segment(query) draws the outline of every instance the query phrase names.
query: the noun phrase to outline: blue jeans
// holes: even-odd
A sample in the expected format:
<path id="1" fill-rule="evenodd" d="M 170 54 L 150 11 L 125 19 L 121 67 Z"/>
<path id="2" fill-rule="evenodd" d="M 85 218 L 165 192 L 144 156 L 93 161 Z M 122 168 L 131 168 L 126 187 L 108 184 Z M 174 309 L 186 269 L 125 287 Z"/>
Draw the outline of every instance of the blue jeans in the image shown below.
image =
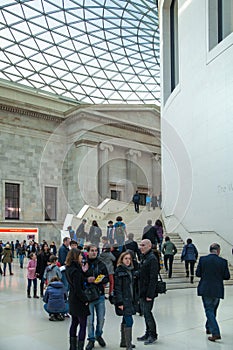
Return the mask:
<path id="1" fill-rule="evenodd" d="M 157 339 L 157 334 L 156 323 L 152 313 L 153 303 L 154 305 L 154 299 L 150 300 L 152 301 L 147 301 L 143 298 L 139 300 L 141 301 L 140 302 L 146 325 L 146 335 L 148 336 L 152 336 L 152 337 Z"/>
<path id="2" fill-rule="evenodd" d="M 133 325 L 133 319 L 132 315 L 127 315 L 129 316 L 123 316 L 122 324 L 123 324 L 127 327 L 132 327 Z"/>
<path id="3" fill-rule="evenodd" d="M 204 307 L 207 320 L 205 326 L 207 331 L 208 329 L 212 334 L 213 335 L 220 335 L 220 330 L 217 321 L 216 322 L 217 309 L 219 305 L 220 299 L 218 298 L 202 296 L 202 299 Z"/>
<path id="4" fill-rule="evenodd" d="M 104 295 L 101 295 L 98 300 L 91 302 L 89 305 L 90 314 L 87 319 L 88 335 L 88 340 L 95 341 L 95 339 L 102 335 L 103 331 L 104 322 L 105 314 L 105 299 Z M 97 323 L 96 324 L 96 329 L 95 331 L 94 324 L 94 314 L 96 310 Z"/>
<path id="5" fill-rule="evenodd" d="M 83 246 L 84 246 L 85 239 L 83 238 L 78 238 L 77 241 L 78 245 Z"/>
<path id="6" fill-rule="evenodd" d="M 62 313 L 60 314 L 65 314 L 69 312 L 69 305 L 67 301 L 65 304 L 65 309 L 61 311 L 52 311 L 48 310 L 48 306 L 47 302 L 45 305 L 44 303 L 44 309 L 47 313 L 52 314 L 57 314 Z"/>
<path id="7" fill-rule="evenodd" d="M 115 238 L 117 243 L 119 247 L 119 251 L 122 252 L 123 246 L 125 242 L 125 237 L 123 236 L 116 236 Z"/>
<path id="8" fill-rule="evenodd" d="M 19 257 L 20 267 L 23 268 L 23 264 L 25 255 L 19 255 Z"/>

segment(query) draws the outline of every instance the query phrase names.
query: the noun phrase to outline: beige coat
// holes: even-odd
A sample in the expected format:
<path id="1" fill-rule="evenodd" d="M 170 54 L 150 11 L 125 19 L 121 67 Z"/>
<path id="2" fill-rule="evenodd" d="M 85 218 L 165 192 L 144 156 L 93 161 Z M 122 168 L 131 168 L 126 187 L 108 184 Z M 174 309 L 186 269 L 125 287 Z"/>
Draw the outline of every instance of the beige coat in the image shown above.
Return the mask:
<path id="1" fill-rule="evenodd" d="M 3 250 L 2 257 L 2 262 L 5 263 L 12 263 L 13 259 L 12 258 L 12 253 L 11 248 L 6 248 L 6 246 Z"/>

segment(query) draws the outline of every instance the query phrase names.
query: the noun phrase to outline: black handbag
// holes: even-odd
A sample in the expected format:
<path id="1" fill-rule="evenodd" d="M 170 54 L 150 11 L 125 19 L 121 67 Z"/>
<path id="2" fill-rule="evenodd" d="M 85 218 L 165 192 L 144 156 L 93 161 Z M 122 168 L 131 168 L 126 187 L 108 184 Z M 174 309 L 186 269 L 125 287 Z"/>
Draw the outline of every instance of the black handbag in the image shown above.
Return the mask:
<path id="1" fill-rule="evenodd" d="M 84 291 L 85 294 L 88 300 L 88 302 L 91 302 L 96 300 L 99 299 L 100 295 L 100 292 L 97 286 L 93 285 L 91 285 L 87 287 Z"/>
<path id="2" fill-rule="evenodd" d="M 156 288 L 156 293 L 161 294 L 165 294 L 167 290 L 166 286 L 166 282 L 163 281 L 161 276 L 159 272 L 159 274 L 160 280 L 158 280 Z"/>

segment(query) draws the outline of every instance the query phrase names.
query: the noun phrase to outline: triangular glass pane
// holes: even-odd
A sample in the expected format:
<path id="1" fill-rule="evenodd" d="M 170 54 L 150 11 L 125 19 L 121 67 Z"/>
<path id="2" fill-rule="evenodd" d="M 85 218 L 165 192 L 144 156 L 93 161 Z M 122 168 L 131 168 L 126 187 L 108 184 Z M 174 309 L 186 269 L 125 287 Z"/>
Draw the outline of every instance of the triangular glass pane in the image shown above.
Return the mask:
<path id="1" fill-rule="evenodd" d="M 6 21 L 9 26 L 12 26 L 20 21 L 22 21 L 18 16 L 12 13 L 8 12 L 9 11 L 2 9 L 4 10 L 2 10 Z"/>

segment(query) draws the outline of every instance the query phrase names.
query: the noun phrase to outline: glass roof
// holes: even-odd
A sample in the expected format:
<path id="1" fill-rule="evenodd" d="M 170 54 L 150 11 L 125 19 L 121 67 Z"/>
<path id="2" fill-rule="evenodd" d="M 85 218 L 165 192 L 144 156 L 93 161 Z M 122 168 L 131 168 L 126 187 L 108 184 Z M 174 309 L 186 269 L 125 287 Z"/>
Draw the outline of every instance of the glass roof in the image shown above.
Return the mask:
<path id="1" fill-rule="evenodd" d="M 134 103 L 159 104 L 160 96 L 159 45 L 158 12 L 155 0 L 1 0 L 0 5 L 0 79 L 20 84 L 43 92 L 56 94 L 65 99 L 74 99 L 78 102 L 95 104 L 104 103 Z"/>

